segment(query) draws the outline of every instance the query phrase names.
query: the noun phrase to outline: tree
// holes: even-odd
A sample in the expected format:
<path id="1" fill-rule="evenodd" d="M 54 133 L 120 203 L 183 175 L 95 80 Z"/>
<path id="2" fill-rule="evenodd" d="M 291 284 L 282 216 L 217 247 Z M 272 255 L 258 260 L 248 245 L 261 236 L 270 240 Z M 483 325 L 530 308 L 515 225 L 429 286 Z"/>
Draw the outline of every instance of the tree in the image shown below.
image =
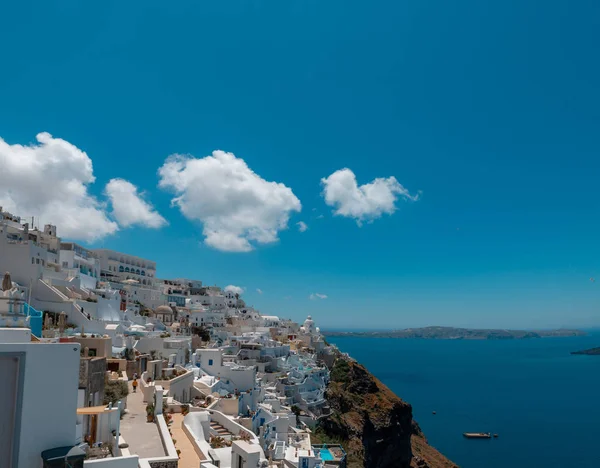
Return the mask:
<path id="1" fill-rule="evenodd" d="M 296 405 L 292 405 L 291 410 L 294 415 L 295 413 L 296 419 L 296 426 L 299 426 L 300 424 L 300 419 L 301 409 Z"/>
<path id="2" fill-rule="evenodd" d="M 193 326 L 192 329 L 192 334 L 199 336 L 202 340 L 203 341 L 210 341 L 210 332 L 203 326 L 197 327 L 199 326 Z"/>
<path id="3" fill-rule="evenodd" d="M 105 384 L 104 400 L 102 404 L 107 405 L 111 403 L 115 403 L 126 398 L 128 394 L 128 387 L 126 382 L 119 380 L 115 381 L 107 381 Z"/>

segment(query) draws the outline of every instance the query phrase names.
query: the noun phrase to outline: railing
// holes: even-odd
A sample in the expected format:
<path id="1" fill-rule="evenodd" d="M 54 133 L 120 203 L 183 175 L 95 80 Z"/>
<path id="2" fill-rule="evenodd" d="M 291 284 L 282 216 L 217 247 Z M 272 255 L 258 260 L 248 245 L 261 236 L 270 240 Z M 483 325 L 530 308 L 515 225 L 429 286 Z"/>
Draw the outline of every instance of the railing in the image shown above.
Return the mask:
<path id="1" fill-rule="evenodd" d="M 42 322 L 43 314 L 39 311 L 34 308 L 27 303 L 26 302 L 24 307 L 27 314 L 30 318 L 29 324 L 30 322 L 31 333 L 37 337 L 42 337 Z"/>

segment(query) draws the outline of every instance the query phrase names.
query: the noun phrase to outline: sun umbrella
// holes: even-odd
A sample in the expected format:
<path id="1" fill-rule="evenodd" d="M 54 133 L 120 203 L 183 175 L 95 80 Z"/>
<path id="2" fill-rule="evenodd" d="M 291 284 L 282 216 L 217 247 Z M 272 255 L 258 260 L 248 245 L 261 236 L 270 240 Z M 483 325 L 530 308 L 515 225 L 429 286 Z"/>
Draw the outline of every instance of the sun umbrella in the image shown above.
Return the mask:
<path id="1" fill-rule="evenodd" d="M 10 273 L 7 271 L 4 276 L 2 283 L 2 290 L 5 291 L 12 289 L 12 283 Z"/>
<path id="2" fill-rule="evenodd" d="M 63 312 L 62 311 L 59 315 L 58 324 L 59 328 L 59 332 L 62 334 L 64 332 L 66 324 L 66 314 Z"/>

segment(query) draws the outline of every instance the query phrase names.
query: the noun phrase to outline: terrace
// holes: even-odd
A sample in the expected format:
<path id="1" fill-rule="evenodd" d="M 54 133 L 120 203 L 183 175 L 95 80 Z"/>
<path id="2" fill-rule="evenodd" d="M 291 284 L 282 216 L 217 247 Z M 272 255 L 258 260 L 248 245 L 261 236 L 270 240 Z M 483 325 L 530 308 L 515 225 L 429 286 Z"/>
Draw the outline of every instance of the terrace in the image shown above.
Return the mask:
<path id="1" fill-rule="evenodd" d="M 323 461 L 327 463 L 327 465 L 342 466 L 345 461 L 346 455 L 345 451 L 341 445 L 336 445 L 320 444 L 318 445 L 312 445 L 312 448 L 317 456 Z"/>

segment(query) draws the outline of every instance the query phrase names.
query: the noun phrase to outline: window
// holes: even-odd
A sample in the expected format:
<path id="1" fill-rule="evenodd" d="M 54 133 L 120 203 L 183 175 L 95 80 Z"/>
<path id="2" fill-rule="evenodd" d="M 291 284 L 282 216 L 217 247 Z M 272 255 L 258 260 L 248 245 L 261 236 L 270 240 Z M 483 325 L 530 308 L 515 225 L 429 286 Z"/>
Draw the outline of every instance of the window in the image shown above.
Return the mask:
<path id="1" fill-rule="evenodd" d="M 36 258 L 36 264 L 40 265 L 38 264 L 40 264 L 40 259 L 38 258 Z"/>
<path id="2" fill-rule="evenodd" d="M 208 364 L 210 366 L 214 365 L 213 364 L 213 359 L 209 359 Z"/>
<path id="3" fill-rule="evenodd" d="M 63 261 L 62 263 L 62 267 L 64 268 L 68 268 L 68 263 L 67 261 Z"/>
<path id="4" fill-rule="evenodd" d="M 35 264 L 35 259 L 36 258 L 32 257 L 32 264 Z"/>

